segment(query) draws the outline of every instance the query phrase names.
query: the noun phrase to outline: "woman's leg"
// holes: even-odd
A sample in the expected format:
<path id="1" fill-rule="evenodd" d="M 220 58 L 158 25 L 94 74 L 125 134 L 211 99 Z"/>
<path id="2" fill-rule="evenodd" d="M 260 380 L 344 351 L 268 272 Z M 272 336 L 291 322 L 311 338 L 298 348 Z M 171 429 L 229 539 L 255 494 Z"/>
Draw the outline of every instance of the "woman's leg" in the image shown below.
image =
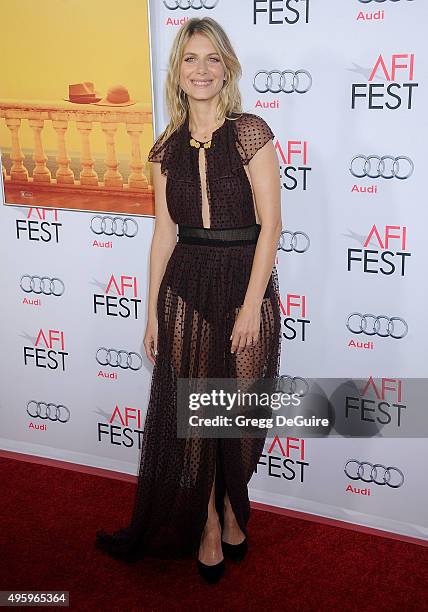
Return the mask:
<path id="1" fill-rule="evenodd" d="M 227 491 L 224 498 L 224 522 L 222 535 L 222 539 L 226 542 L 233 545 L 240 544 L 244 540 L 245 536 L 241 530 L 238 524 L 234 513 L 232 509 Z"/>
<path id="2" fill-rule="evenodd" d="M 204 530 L 201 537 L 198 559 L 203 563 L 207 565 L 214 565 L 218 563 L 222 560 L 223 556 L 221 545 L 221 525 L 215 505 L 215 470 L 214 473 L 213 483 L 208 505 L 208 515 Z"/>
<path id="3" fill-rule="evenodd" d="M 276 376 L 277 365 L 275 355 L 279 352 L 278 345 L 280 334 L 280 324 L 278 307 L 274 302 L 273 296 L 263 299 L 261 310 L 261 318 L 260 333 L 256 344 L 239 353 L 235 353 L 234 369 L 233 373 L 240 381 L 240 389 L 245 391 L 245 380 L 249 379 L 250 387 L 252 382 L 265 377 Z M 241 439 L 239 456 L 242 473 L 248 483 L 256 466 L 257 460 L 263 449 L 263 442 L 259 439 Z M 232 507 L 227 489 L 223 500 L 224 516 L 224 522 L 222 538 L 225 542 L 232 544 L 239 544 L 245 539 L 245 535 L 240 528 Z M 239 309 L 236 310 L 235 317 L 238 313 Z"/>

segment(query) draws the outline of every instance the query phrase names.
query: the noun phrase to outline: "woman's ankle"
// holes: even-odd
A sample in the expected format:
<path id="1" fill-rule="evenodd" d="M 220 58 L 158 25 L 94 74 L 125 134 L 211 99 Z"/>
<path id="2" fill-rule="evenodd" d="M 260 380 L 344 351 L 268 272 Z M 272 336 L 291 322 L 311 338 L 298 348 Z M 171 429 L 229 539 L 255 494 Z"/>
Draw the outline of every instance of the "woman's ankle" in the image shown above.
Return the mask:
<path id="1" fill-rule="evenodd" d="M 235 514 L 234 513 L 231 508 L 230 506 L 228 509 L 224 508 L 223 518 L 223 522 L 225 526 L 233 527 L 238 525 Z"/>
<path id="2" fill-rule="evenodd" d="M 221 527 L 219 516 L 216 514 L 208 517 L 205 526 L 204 531 L 209 531 L 217 529 Z"/>

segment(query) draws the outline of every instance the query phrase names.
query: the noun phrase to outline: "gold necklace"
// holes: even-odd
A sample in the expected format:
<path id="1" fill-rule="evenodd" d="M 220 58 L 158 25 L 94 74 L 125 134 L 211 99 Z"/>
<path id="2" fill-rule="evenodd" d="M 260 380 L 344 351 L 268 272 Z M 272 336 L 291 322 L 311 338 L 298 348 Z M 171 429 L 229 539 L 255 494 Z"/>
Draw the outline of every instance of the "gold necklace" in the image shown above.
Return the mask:
<path id="1" fill-rule="evenodd" d="M 203 148 L 207 149 L 211 147 L 212 141 L 212 137 L 209 141 L 205 142 L 202 142 L 192 137 L 191 137 L 189 143 L 190 141 L 190 146 L 194 147 L 198 149 L 202 146 Z M 214 128 L 213 133 L 218 129 L 219 128 Z"/>
<path id="2" fill-rule="evenodd" d="M 190 145 L 198 149 L 202 146 L 203 146 L 203 148 L 207 149 L 211 147 L 212 140 L 210 140 L 204 143 L 197 140 L 192 137 L 191 139 L 190 137 Z"/>

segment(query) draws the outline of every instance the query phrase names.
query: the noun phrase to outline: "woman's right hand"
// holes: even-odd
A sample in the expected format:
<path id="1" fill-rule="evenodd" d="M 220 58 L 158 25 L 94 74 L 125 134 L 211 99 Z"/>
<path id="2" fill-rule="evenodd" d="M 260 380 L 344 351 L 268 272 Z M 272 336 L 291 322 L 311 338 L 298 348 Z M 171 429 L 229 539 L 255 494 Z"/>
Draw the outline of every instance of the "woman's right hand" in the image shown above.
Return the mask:
<path id="1" fill-rule="evenodd" d="M 149 318 L 147 323 L 146 330 L 143 342 L 147 357 L 152 364 L 155 365 L 156 355 L 157 351 L 158 323 L 156 318 Z"/>

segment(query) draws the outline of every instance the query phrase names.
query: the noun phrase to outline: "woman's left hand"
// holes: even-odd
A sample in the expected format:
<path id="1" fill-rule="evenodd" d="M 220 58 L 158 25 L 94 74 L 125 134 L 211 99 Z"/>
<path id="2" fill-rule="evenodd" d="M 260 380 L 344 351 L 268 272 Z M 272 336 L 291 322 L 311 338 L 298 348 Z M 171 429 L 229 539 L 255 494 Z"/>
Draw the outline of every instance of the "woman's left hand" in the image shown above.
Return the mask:
<path id="1" fill-rule="evenodd" d="M 230 339 L 232 340 L 231 349 L 231 353 L 235 353 L 239 354 L 248 348 L 250 348 L 256 344 L 259 338 L 261 314 L 260 311 L 260 306 L 250 306 L 243 304 L 240 309 L 235 321 Z"/>

